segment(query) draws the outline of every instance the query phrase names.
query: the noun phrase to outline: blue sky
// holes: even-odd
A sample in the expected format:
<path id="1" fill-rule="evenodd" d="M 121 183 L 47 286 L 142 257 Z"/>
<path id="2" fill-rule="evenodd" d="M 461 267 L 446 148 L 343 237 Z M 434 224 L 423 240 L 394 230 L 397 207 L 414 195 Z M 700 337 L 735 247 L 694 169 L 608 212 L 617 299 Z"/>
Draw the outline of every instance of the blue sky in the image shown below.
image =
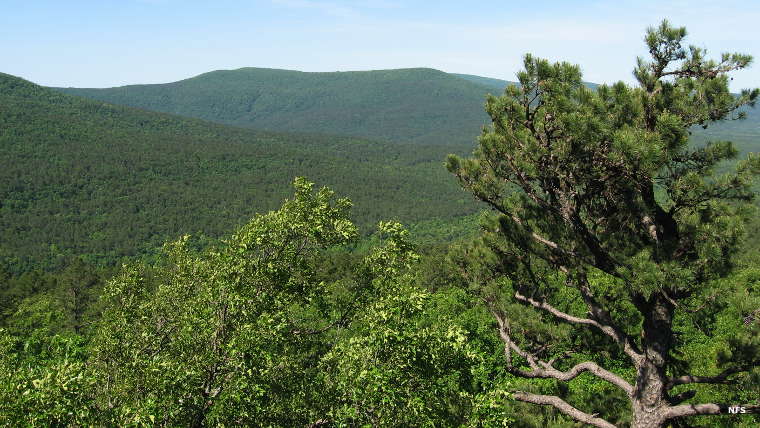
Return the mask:
<path id="1" fill-rule="evenodd" d="M 0 70 L 48 86 L 104 87 L 138 83 L 172 82 L 208 71 L 252 66 L 310 71 L 337 71 L 424 67 L 512 80 L 520 67 L 522 55 L 527 52 L 556 61 L 561 60 L 581 64 L 585 80 L 596 82 L 630 81 L 636 55 L 645 55 L 642 39 L 645 28 L 665 18 L 690 30 L 689 41 L 716 54 L 729 50 L 752 54 L 760 62 L 760 2 L 747 0 L 615 1 L 516 1 L 286 0 L 99 0 L 95 1 L 59 0 L 3 0 L 0 15 Z M 731 89 L 760 86 L 760 63 L 735 75 Z"/>

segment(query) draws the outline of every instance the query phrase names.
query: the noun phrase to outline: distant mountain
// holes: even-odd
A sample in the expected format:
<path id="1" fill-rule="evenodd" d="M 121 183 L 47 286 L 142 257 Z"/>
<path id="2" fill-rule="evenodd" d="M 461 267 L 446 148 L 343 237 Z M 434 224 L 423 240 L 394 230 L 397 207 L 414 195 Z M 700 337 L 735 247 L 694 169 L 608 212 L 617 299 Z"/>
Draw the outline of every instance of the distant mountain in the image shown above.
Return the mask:
<path id="1" fill-rule="evenodd" d="M 484 95 L 492 89 L 479 82 L 431 69 L 422 68 L 372 71 L 315 73 L 258 68 L 243 68 L 237 70 L 215 71 L 177 82 L 165 84 L 135 85 L 107 89 L 55 88 L 62 92 L 107 102 L 202 119 L 220 123 L 265 130 L 308 132 L 359 136 L 390 141 L 424 144 L 472 144 L 487 118 L 483 110 Z"/>
<path id="2" fill-rule="evenodd" d="M 217 237 L 259 212 L 275 209 L 291 192 L 290 183 L 296 175 L 304 176 L 352 199 L 354 218 L 367 232 L 381 219 L 398 219 L 408 223 L 438 218 L 444 220 L 475 212 L 478 208 L 441 165 L 447 152 L 469 152 L 452 146 L 401 145 L 347 137 L 261 132 L 97 102 L 57 92 L 6 74 L 0 74 L 0 257 L 11 258 L 18 265 L 32 265 L 64 255 L 83 254 L 96 261 L 113 262 L 123 256 L 149 253 L 164 241 L 182 234 L 199 232 Z"/>

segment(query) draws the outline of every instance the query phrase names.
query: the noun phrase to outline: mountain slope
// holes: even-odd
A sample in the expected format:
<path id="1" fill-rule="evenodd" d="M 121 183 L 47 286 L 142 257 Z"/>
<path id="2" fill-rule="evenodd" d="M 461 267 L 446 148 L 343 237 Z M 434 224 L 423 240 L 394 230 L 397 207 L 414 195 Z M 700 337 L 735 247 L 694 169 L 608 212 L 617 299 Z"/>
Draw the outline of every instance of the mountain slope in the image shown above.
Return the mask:
<path id="1" fill-rule="evenodd" d="M 59 91 L 102 101 L 256 129 L 335 134 L 366 137 L 388 141 L 439 144 L 472 144 L 487 118 L 482 109 L 486 93 L 500 94 L 506 86 L 515 82 L 467 74 L 451 74 L 424 68 L 351 72 L 316 73 L 260 68 L 243 68 L 238 70 L 214 71 L 174 83 L 130 86 L 101 89 L 73 88 L 53 88 Z M 713 125 L 710 132 L 695 131 L 706 138 L 730 139 L 737 137 L 744 139 L 760 136 L 760 113 L 750 108 L 748 120 Z M 595 88 L 597 84 L 587 82 L 588 87 Z"/>
<path id="2" fill-rule="evenodd" d="M 437 218 L 452 218 L 474 212 L 476 207 L 441 165 L 446 153 L 461 150 L 445 146 L 409 146 L 351 138 L 259 132 L 106 104 L 56 92 L 9 75 L 0 75 L 0 256 L 17 258 L 16 264 L 52 259 L 61 254 L 86 254 L 97 261 L 112 262 L 120 257 L 150 252 L 165 240 L 186 233 L 200 232 L 218 237 L 258 212 L 275 209 L 290 192 L 290 183 L 297 174 L 330 187 L 355 202 L 354 218 L 367 231 L 379 220 L 395 218 L 408 222 Z"/>
<path id="3" fill-rule="evenodd" d="M 483 86 L 437 70 L 423 68 L 353 72 L 313 73 L 257 68 L 244 68 L 236 70 L 210 72 L 188 79 L 168 84 L 140 85 L 101 89 L 56 88 L 63 92 L 117 104 L 199 118 L 220 123 L 266 130 L 326 133 L 423 144 L 472 143 L 487 118 L 483 111 L 485 90 Z"/>

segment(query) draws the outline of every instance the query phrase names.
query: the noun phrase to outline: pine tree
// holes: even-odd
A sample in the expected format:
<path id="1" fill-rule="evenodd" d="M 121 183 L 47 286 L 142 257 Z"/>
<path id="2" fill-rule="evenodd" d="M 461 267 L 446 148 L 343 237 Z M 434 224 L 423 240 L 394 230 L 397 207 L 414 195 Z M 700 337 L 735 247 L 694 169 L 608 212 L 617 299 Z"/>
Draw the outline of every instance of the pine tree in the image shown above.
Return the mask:
<path id="1" fill-rule="evenodd" d="M 664 21 L 657 28 L 648 28 L 645 39 L 652 59 L 640 59 L 633 73 L 639 85 L 632 87 L 621 82 L 593 90 L 583 85 L 579 67 L 565 63 L 552 63 L 526 55 L 518 86 L 507 87 L 502 97 L 489 96 L 485 106 L 493 125 L 483 131 L 473 160 L 450 156 L 447 165 L 463 186 L 500 215 L 483 240 L 498 260 L 493 269 L 504 281 L 497 292 L 482 283 L 480 294 L 495 318 L 505 349 L 507 370 L 519 378 L 571 381 L 585 371 L 619 388 L 630 401 L 632 427 L 659 427 L 685 416 L 727 413 L 728 403 L 690 403 L 696 392 L 680 385 L 723 384 L 746 375 L 760 363 L 760 343 L 755 325 L 738 331 L 719 374 L 689 373 L 689 362 L 678 356 L 685 345 L 673 323 L 676 318 L 710 317 L 720 306 L 711 302 L 733 283 L 719 280 L 731 274 L 749 203 L 753 199 L 752 181 L 760 172 L 760 157 L 752 156 L 737 163 L 735 171 L 720 175 L 715 171 L 722 161 L 736 157 L 737 152 L 730 142 L 715 142 L 696 149 L 688 144 L 692 129 L 719 121 L 743 118 L 742 109 L 754 105 L 759 90 L 743 90 L 739 96 L 728 92 L 729 73 L 749 66 L 753 58 L 738 53 L 722 54 L 719 60 L 708 59 L 704 49 L 683 44 L 687 32 Z M 563 351 L 530 340 L 531 335 L 513 327 L 520 322 L 507 308 L 511 299 L 542 313 L 550 319 L 606 336 L 581 352 L 587 356 L 610 347 L 617 350 L 629 369 L 607 369 L 593 358 L 582 360 L 577 349 Z M 511 391 L 517 401 L 551 406 L 576 420 L 600 427 L 615 426 L 594 413 L 585 412 L 556 395 L 544 395 L 523 391 Z M 583 310 L 574 309 L 567 301 L 576 297 Z M 760 406 L 745 404 L 744 411 L 757 412 Z"/>

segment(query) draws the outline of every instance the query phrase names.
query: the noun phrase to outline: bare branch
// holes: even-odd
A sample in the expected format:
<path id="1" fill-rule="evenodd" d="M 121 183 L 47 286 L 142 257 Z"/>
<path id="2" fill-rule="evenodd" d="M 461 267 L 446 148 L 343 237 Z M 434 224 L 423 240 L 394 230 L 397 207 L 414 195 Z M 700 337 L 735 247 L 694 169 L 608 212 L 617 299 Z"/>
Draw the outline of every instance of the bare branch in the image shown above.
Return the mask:
<path id="1" fill-rule="evenodd" d="M 747 326 L 751 325 L 755 320 L 760 320 L 760 308 L 759 308 L 755 310 L 749 315 L 743 319 L 744 325 Z"/>
<path id="2" fill-rule="evenodd" d="M 583 282 L 577 288 L 580 292 L 583 299 L 589 308 L 591 314 L 594 319 L 599 321 L 603 332 L 614 339 L 622 347 L 624 351 L 634 363 L 638 364 L 642 357 L 642 353 L 638 348 L 633 338 L 628 335 L 613 323 L 611 315 L 597 302 L 592 293 L 584 275 Z"/>
<path id="3" fill-rule="evenodd" d="M 576 258 L 580 256 L 577 253 L 560 247 L 557 243 L 546 238 L 532 231 L 530 237 L 535 241 L 570 258 Z M 517 216 L 505 210 L 503 206 L 497 202 L 487 197 L 487 195 L 480 194 L 481 199 L 493 208 L 501 213 L 510 217 L 513 222 L 521 226 L 524 226 L 524 222 Z"/>
<path id="4" fill-rule="evenodd" d="M 593 426 L 603 428 L 615 428 L 615 426 L 603 419 L 599 418 L 594 415 L 583 412 L 567 403 L 559 397 L 535 394 L 517 391 L 513 393 L 513 397 L 519 401 L 535 404 L 552 406 L 562 413 L 572 418 L 577 421 L 592 425 Z"/>
<path id="5" fill-rule="evenodd" d="M 733 405 L 710 403 L 705 403 L 701 404 L 684 404 L 668 408 L 665 412 L 664 417 L 667 419 L 672 419 L 686 416 L 705 415 L 713 415 L 730 414 L 733 412 L 729 412 L 729 408 L 735 408 L 737 413 L 756 414 L 760 413 L 760 405 L 752 405 L 748 404 L 740 405 Z"/>
<path id="6" fill-rule="evenodd" d="M 489 309 L 497 321 L 500 338 L 505 344 L 505 356 L 507 360 L 507 366 L 512 372 L 513 368 L 511 353 L 513 351 L 527 360 L 530 367 L 538 370 L 539 367 L 534 358 L 530 353 L 524 351 L 511 340 L 509 325 L 507 319 L 497 310 L 491 305 L 489 305 Z"/>
<path id="7" fill-rule="evenodd" d="M 541 362 L 538 363 L 544 367 L 527 372 L 522 370 L 521 375 L 531 378 L 552 378 L 563 381 L 570 381 L 585 371 L 594 375 L 619 387 L 630 396 L 633 392 L 633 388 L 629 383 L 619 376 L 601 367 L 595 363 L 590 361 L 586 361 L 578 364 L 567 371 L 562 371 L 558 370 L 547 363 Z"/>
<path id="8" fill-rule="evenodd" d="M 575 378 L 584 372 L 588 372 L 620 388 L 629 396 L 633 393 L 633 387 L 623 378 L 605 369 L 593 362 L 589 361 L 583 362 L 578 364 L 566 371 L 562 371 L 555 368 L 552 365 L 553 360 L 546 362 L 538 360 L 534 355 L 521 349 L 517 344 L 512 341 L 509 332 L 509 327 L 507 321 L 498 311 L 491 309 L 498 323 L 500 336 L 505 345 L 505 354 L 508 360 L 508 367 L 512 373 L 525 378 L 551 378 L 566 382 Z M 512 351 L 526 359 L 532 370 L 524 370 L 512 367 L 511 354 Z"/>

